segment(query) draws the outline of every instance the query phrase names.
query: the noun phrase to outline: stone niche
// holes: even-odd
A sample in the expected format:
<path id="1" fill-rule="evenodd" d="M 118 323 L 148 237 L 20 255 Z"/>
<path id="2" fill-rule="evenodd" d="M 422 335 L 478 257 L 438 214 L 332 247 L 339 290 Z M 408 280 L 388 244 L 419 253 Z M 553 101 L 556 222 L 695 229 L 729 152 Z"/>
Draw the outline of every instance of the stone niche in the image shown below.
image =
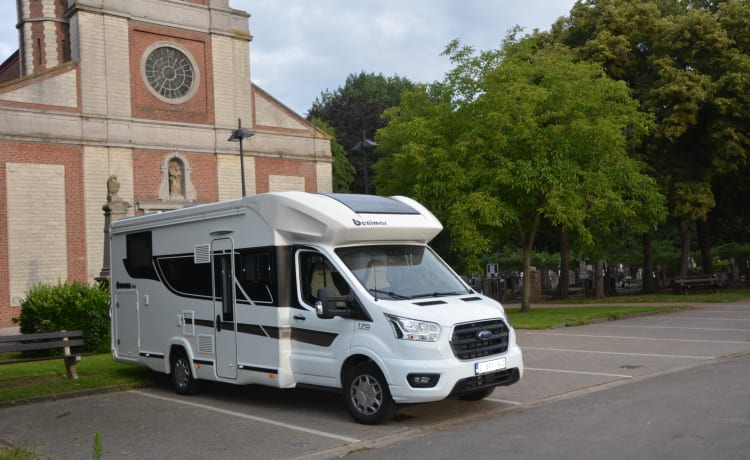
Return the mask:
<path id="1" fill-rule="evenodd" d="M 154 201 L 138 201 L 138 209 L 145 213 L 151 213 L 181 208 L 191 203 L 195 202 L 197 193 L 191 179 L 192 169 L 187 159 L 178 152 L 172 152 L 166 156 L 160 166 L 161 180 L 157 195 L 158 200 Z"/>

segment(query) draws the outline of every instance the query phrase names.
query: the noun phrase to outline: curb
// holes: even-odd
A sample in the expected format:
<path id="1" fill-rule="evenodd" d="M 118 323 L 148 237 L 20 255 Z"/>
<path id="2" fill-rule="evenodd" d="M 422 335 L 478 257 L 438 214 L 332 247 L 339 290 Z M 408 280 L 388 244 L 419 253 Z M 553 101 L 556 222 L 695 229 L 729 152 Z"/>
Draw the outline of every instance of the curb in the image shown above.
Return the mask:
<path id="1" fill-rule="evenodd" d="M 37 403 L 72 399 L 80 397 L 124 391 L 130 390 L 138 388 L 143 388 L 143 386 L 133 385 L 114 385 L 103 387 L 90 389 L 35 397 L 0 402 L 0 410 L 15 407 L 31 405 Z"/>

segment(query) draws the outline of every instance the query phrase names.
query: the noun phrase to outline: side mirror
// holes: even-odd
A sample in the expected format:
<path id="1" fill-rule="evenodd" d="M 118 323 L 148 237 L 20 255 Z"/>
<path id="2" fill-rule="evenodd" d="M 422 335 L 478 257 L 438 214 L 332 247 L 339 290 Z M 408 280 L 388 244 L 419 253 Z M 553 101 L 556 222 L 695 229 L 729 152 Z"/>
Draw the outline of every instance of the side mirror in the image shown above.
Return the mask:
<path id="1" fill-rule="evenodd" d="M 335 316 L 347 317 L 350 313 L 350 303 L 353 299 L 353 295 L 351 294 L 344 296 L 336 296 L 335 292 L 332 288 L 325 287 L 318 289 L 317 296 L 317 300 L 315 304 L 316 314 L 321 318 L 332 318 Z"/>

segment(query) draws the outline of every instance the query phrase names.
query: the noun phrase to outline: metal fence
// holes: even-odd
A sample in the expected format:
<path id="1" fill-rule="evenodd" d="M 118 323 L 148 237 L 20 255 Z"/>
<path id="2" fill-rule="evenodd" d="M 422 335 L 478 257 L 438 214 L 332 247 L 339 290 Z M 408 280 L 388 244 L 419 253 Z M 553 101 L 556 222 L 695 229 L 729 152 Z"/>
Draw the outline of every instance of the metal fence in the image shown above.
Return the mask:
<path id="1" fill-rule="evenodd" d="M 602 274 L 605 296 L 629 295 L 641 293 L 644 287 L 644 277 L 652 276 L 657 293 L 670 291 L 674 276 L 669 276 L 661 267 L 647 274 L 641 267 L 633 270 L 621 265 L 613 265 L 605 268 Z M 503 302 L 513 302 L 521 299 L 524 280 L 523 273 L 515 271 L 511 272 L 495 272 L 484 277 L 466 277 L 465 279 L 472 288 L 479 292 Z M 531 299 L 544 299 L 558 296 L 559 272 L 542 267 L 531 271 Z M 584 297 L 591 296 L 595 293 L 594 272 L 588 266 L 586 270 L 569 270 L 567 297 Z M 750 285 L 747 275 L 737 270 L 736 265 L 732 265 L 729 270 L 715 272 L 721 287 Z M 747 262 L 748 270 L 750 270 L 750 262 Z"/>

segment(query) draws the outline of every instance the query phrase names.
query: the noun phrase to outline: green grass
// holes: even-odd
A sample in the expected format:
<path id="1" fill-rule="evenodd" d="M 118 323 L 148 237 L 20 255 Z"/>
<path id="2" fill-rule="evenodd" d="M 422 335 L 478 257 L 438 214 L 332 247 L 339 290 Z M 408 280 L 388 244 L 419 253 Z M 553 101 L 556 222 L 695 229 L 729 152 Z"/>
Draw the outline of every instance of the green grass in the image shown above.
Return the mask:
<path id="1" fill-rule="evenodd" d="M 558 327 L 583 325 L 598 320 L 614 320 L 634 315 L 680 311 L 690 308 L 685 304 L 700 303 L 719 303 L 734 302 L 750 298 L 750 289 L 745 288 L 722 289 L 715 293 L 710 291 L 696 291 L 688 295 L 680 294 L 659 294 L 619 296 L 601 299 L 582 298 L 578 299 L 556 300 L 532 303 L 531 312 L 521 313 L 518 308 L 505 308 L 513 327 L 520 329 L 545 329 Z"/>
<path id="2" fill-rule="evenodd" d="M 627 304 L 638 303 L 668 303 L 672 304 L 689 303 L 714 303 L 733 302 L 750 298 L 750 289 L 746 288 L 729 288 L 727 289 L 721 289 L 715 293 L 709 290 L 697 290 L 687 295 L 681 294 L 640 294 L 610 297 L 605 299 L 581 298 L 575 298 L 564 300 L 559 300 L 545 301 L 544 304 L 594 304 L 592 305 L 607 303 Z"/>
<path id="3" fill-rule="evenodd" d="M 24 363 L 10 364 L 0 366 L 0 402 L 21 400 L 78 391 L 98 389 L 103 387 L 136 388 L 150 385 L 162 376 L 141 366 L 113 362 L 109 354 L 84 356 L 76 367 L 80 379 L 72 380 L 67 378 L 64 363 L 62 359 Z M 1 359 L 10 358 L 6 353 Z"/>
<path id="4" fill-rule="evenodd" d="M 2 447 L 0 447 L 0 460 L 37 460 L 37 455 L 33 449 Z"/>
<path id="5" fill-rule="evenodd" d="M 586 306 L 564 307 L 532 307 L 531 311 L 522 313 L 519 308 L 507 308 L 506 312 L 513 327 L 517 329 L 546 329 L 558 327 L 583 325 L 599 320 L 614 320 L 629 316 L 636 315 L 681 311 L 689 308 L 684 306 Z"/>
<path id="6" fill-rule="evenodd" d="M 37 456 L 34 450 L 25 449 L 21 447 L 0 447 L 0 460 L 37 460 Z"/>

